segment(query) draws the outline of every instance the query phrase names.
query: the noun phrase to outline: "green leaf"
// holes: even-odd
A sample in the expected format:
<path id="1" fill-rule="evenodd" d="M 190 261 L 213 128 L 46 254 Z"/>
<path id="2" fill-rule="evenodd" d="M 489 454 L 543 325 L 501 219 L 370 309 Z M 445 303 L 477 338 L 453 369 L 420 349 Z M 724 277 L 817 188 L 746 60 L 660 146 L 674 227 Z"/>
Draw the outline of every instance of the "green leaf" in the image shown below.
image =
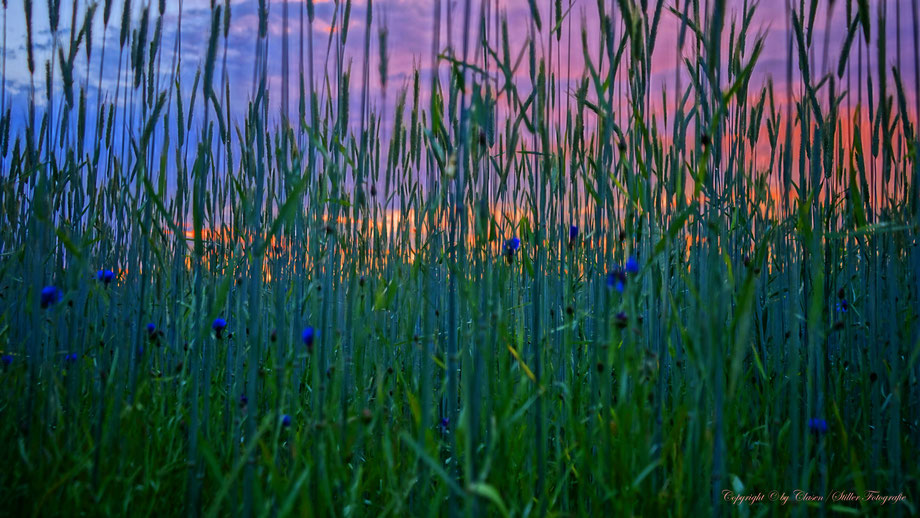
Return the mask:
<path id="1" fill-rule="evenodd" d="M 468 485 L 467 488 L 470 492 L 478 496 L 485 498 L 493 503 L 498 509 L 501 515 L 505 517 L 509 517 L 509 512 L 497 490 L 489 484 L 477 482 L 473 482 Z"/>
<path id="2" fill-rule="evenodd" d="M 373 308 L 374 311 L 389 310 L 395 297 L 396 290 L 392 288 L 395 281 L 391 280 L 385 284 L 379 287 L 375 296 Z"/>
<path id="3" fill-rule="evenodd" d="M 462 489 L 449 475 L 443 467 L 429 456 L 425 451 L 423 447 L 413 440 L 407 433 L 403 432 L 399 434 L 403 442 L 407 444 L 432 471 L 447 484 L 448 488 L 460 496 L 465 498 L 466 494 Z"/>

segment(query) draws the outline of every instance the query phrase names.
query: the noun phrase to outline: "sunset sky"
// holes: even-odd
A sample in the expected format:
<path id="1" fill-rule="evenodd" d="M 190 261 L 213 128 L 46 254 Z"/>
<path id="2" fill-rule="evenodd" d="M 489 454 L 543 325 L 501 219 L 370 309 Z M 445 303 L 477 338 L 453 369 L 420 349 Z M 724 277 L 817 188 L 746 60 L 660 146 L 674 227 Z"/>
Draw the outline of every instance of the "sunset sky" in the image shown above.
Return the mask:
<path id="1" fill-rule="evenodd" d="M 378 30 L 385 24 L 389 35 L 389 63 L 387 106 L 392 105 L 397 90 L 408 82 L 412 69 L 418 67 L 426 79 L 429 73 L 433 10 L 432 0 L 380 0 L 374 3 L 371 51 L 372 97 L 379 108 L 381 94 L 377 63 Z M 258 22 L 258 0 L 232 0 L 227 62 L 232 97 L 237 109 L 243 107 L 250 91 Z M 752 26 L 766 35 L 764 51 L 755 69 L 752 84 L 755 88 L 772 76 L 777 92 L 785 92 L 788 37 L 786 7 L 782 2 L 774 1 L 757 5 Z M 26 39 L 23 3 L 19 0 L 10 1 L 6 14 L 6 95 L 13 100 L 13 120 L 24 118 L 30 77 L 26 64 Z M 888 0 L 883 6 L 887 11 L 887 40 L 889 68 L 899 64 L 909 98 L 915 96 L 913 28 L 910 0 Z M 210 22 L 208 0 L 185 0 L 182 4 L 182 73 L 186 91 L 205 55 Z M 678 4 L 668 0 L 662 13 L 653 62 L 653 100 L 659 100 L 662 85 L 672 97 L 679 21 L 667 8 Z M 561 40 L 563 64 L 571 57 L 571 78 L 581 78 L 583 68 L 580 29 L 584 23 L 590 41 L 597 42 L 597 2 L 585 0 L 574 0 Z M 846 0 L 828 3 L 821 0 L 814 30 L 815 67 L 823 70 L 822 55 L 828 5 L 833 5 L 830 11 L 829 67 L 835 69 L 846 32 Z M 52 38 L 48 27 L 47 2 L 35 2 L 33 17 L 36 34 L 36 103 L 44 103 L 44 62 L 50 58 Z M 274 103 L 280 103 L 282 15 L 283 2 L 269 2 L 269 77 Z M 346 53 L 351 60 L 354 73 L 352 99 L 358 99 L 361 55 L 365 33 L 367 1 L 353 2 Z M 529 9 L 527 0 L 501 0 L 499 9 L 507 15 L 512 48 L 520 50 L 529 33 Z M 315 60 L 318 76 L 326 61 L 327 42 L 335 4 L 330 0 L 316 1 L 316 20 L 314 24 Z M 167 0 L 164 21 L 161 70 L 168 71 L 177 32 L 179 1 Z M 296 110 L 300 2 L 289 2 L 292 110 Z M 117 70 L 121 2 L 114 3 L 107 33 L 106 70 Z M 88 94 L 92 100 L 101 56 L 102 4 L 97 10 Z M 459 50 L 462 31 L 463 2 L 454 0 L 452 39 Z M 876 73 L 878 0 L 870 0 L 872 16 L 872 72 Z M 66 44 L 70 36 L 71 3 L 62 1 L 60 40 Z M 729 0 L 724 42 L 731 31 L 731 20 L 739 21 L 743 3 Z M 542 17 L 548 20 L 553 10 L 552 0 L 537 0 Z M 114 91 L 115 74 L 103 72 L 103 90 Z M 78 79 L 85 76 L 85 44 L 77 61 Z M 137 25 L 143 2 L 134 2 L 133 24 Z M 537 53 L 546 53 L 546 26 Z M 850 67 L 855 70 L 859 49 L 851 51 Z M 441 48 L 447 47 L 447 29 L 441 29 Z M 608 2 L 608 10 L 618 17 L 615 2 Z M 86 1 L 78 0 L 78 11 L 82 17 Z M 572 23 L 571 48 L 568 44 L 568 22 Z M 481 2 L 473 1 L 474 21 Z M 520 67 L 521 79 L 526 79 L 526 67 Z M 151 2 L 151 12 L 156 14 L 157 2 Z M 447 3 L 442 11 L 446 28 Z M 689 45 L 684 50 L 685 56 L 693 51 Z M 151 15 L 150 33 L 156 19 Z M 469 36 L 474 41 L 479 29 Z M 591 53 L 597 58 L 596 44 Z M 794 59 L 794 74 L 799 73 Z"/>

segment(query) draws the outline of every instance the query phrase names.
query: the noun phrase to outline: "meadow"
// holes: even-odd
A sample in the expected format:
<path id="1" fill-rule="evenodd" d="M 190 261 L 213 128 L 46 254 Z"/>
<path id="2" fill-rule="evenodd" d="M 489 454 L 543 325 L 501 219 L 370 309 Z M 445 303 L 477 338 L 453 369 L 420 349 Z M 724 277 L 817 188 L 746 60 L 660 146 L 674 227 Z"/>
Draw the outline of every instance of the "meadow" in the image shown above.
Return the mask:
<path id="1" fill-rule="evenodd" d="M 920 136 L 920 45 L 917 1 L 881 0 L 753 2 L 746 0 L 471 0 L 412 2 L 185 0 L 4 0 L 0 132 L 0 514 L 11 516 L 704 516 L 916 515 L 920 501 Z M 390 44 L 415 30 L 428 51 L 407 68 Z M 415 27 L 403 18 L 411 4 L 430 15 L 431 27 Z M 769 33 L 783 34 L 780 55 L 764 59 Z M 776 23 L 759 24 L 764 10 Z"/>

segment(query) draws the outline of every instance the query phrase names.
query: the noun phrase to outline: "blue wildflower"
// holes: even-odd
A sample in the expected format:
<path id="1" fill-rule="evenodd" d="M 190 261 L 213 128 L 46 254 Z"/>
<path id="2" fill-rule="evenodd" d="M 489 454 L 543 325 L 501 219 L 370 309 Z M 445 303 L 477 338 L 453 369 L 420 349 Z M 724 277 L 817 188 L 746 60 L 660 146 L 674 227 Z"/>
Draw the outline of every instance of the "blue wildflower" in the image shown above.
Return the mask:
<path id="1" fill-rule="evenodd" d="M 77 354 L 75 353 L 70 353 L 65 356 L 65 363 L 70 364 L 76 363 L 78 358 Z"/>
<path id="2" fill-rule="evenodd" d="M 514 237 L 510 239 L 505 241 L 503 245 L 503 252 L 509 264 L 513 261 L 513 257 L 515 253 L 520 247 L 520 238 Z"/>
<path id="3" fill-rule="evenodd" d="M 446 432 L 449 426 L 449 418 L 447 417 L 442 417 L 439 422 L 439 426 L 443 432 Z"/>
<path id="4" fill-rule="evenodd" d="M 845 298 L 843 298 L 836 304 L 836 308 L 838 312 L 842 312 L 844 313 L 848 312 L 849 307 L 848 302 Z"/>
<path id="5" fill-rule="evenodd" d="M 54 286 L 47 286 L 42 289 L 40 297 L 40 303 L 42 308 L 46 308 L 60 301 L 62 294 L 61 290 Z"/>
<path id="6" fill-rule="evenodd" d="M 622 293 L 625 289 L 626 277 L 626 272 L 619 268 L 617 268 L 607 274 L 607 285 L 609 288 L 613 288 L 617 291 Z"/>
<path id="7" fill-rule="evenodd" d="M 222 331 L 227 327 L 227 323 L 225 319 L 219 317 L 214 320 L 212 324 L 212 328 L 215 332 L 216 337 L 219 339 L 222 337 Z"/>
<path id="8" fill-rule="evenodd" d="M 115 278 L 115 273 L 111 270 L 102 269 L 97 272 L 97 280 L 104 283 L 106 285 L 110 284 Z"/>
<path id="9" fill-rule="evenodd" d="M 286 415 L 283 415 L 281 419 L 281 423 L 283 427 L 289 427 L 291 424 L 291 418 L 289 415 L 285 414 Z"/>
<path id="10" fill-rule="evenodd" d="M 248 402 L 248 399 L 245 394 L 244 394 L 240 396 L 239 401 L 239 406 L 242 408 L 246 406 Z"/>
<path id="11" fill-rule="evenodd" d="M 574 241 L 578 236 L 579 232 L 579 228 L 575 225 L 571 225 L 569 231 L 569 239 L 570 241 Z"/>
<path id="12" fill-rule="evenodd" d="M 637 274 L 639 271 L 639 265 L 638 261 L 635 256 L 630 256 L 627 261 L 625 267 L 626 272 L 630 274 Z"/>
<path id="13" fill-rule="evenodd" d="M 302 341 L 311 352 L 313 345 L 315 339 L 316 333 L 315 329 L 311 326 L 306 326 L 302 332 Z"/>
<path id="14" fill-rule="evenodd" d="M 14 359 L 11 355 L 3 355 L 2 360 L 2 364 L 5 366 L 9 366 L 13 363 Z"/>
<path id="15" fill-rule="evenodd" d="M 146 327 L 146 329 L 149 335 L 153 335 L 156 331 L 156 327 L 154 323 L 148 323 Z"/>
<path id="16" fill-rule="evenodd" d="M 828 427 L 827 423 L 825 419 L 817 418 L 810 418 L 808 424 L 809 428 L 811 432 L 817 435 L 823 434 L 828 431 Z"/>

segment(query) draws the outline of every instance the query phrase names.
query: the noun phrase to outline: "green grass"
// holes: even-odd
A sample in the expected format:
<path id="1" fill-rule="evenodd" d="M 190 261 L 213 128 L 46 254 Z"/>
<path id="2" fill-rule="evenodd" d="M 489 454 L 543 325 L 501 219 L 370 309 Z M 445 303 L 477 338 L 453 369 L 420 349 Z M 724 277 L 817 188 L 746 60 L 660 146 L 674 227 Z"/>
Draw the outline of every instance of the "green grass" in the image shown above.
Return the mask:
<path id="1" fill-rule="evenodd" d="M 0 515 L 606 516 L 805 515 L 816 513 L 908 516 L 918 512 L 920 224 L 919 78 L 901 76 L 902 50 L 918 75 L 917 6 L 897 4 L 897 18 L 911 16 L 913 32 L 894 50 L 884 45 L 893 12 L 861 0 L 837 6 L 834 19 L 849 31 L 841 47 L 818 39 L 818 3 L 790 3 L 787 77 L 754 84 L 765 39 L 751 22 L 754 10 L 780 7 L 742 3 L 598 2 L 599 16 L 581 16 L 587 2 L 529 2 L 530 16 L 512 27 L 494 2 L 431 2 L 435 20 L 447 14 L 459 31 L 434 30 L 428 71 L 416 70 L 403 85 L 387 84 L 389 36 L 400 27 L 395 7 L 365 9 L 355 31 L 351 1 L 335 3 L 332 31 L 321 37 L 313 4 L 260 5 L 251 85 L 232 84 L 226 68 L 235 3 L 212 3 L 206 52 L 192 82 L 182 40 L 164 40 L 164 25 L 185 15 L 165 3 L 79 5 L 76 14 L 49 0 L 52 53 L 35 63 L 32 1 L 26 0 L 27 42 L 6 40 L 6 25 L 17 5 L 5 5 L 0 147 L 0 349 L 6 357 L 0 374 Z M 650 79 L 662 19 L 678 20 L 675 79 L 660 92 Z M 29 105 L 13 107 L 7 87 L 7 49 L 26 47 L 31 80 Z M 828 496 L 822 503 L 732 505 L 723 495 L 798 491 Z M 268 86 L 268 64 L 279 58 L 267 36 L 282 7 L 282 103 Z M 897 504 L 831 501 L 834 490 L 907 496 Z M 608 275 L 636 259 L 622 292 L 608 286 Z M 51 284 L 62 289 L 63 299 L 43 309 L 40 291 Z M 584 56 L 584 72 L 570 79 L 572 54 Z M 826 419 L 827 433 L 809 431 L 812 418 Z M 300 338 L 306 325 L 318 333 L 309 348 Z M 100 268 L 117 273 L 110 285 L 95 278 Z M 329 59 L 314 63 L 314 42 L 324 47 Z M 229 322 L 222 334 L 211 329 L 218 316 Z M 521 247 L 509 255 L 504 243 L 514 236 Z M 510 35 L 527 34 L 523 46 L 512 45 Z"/>

